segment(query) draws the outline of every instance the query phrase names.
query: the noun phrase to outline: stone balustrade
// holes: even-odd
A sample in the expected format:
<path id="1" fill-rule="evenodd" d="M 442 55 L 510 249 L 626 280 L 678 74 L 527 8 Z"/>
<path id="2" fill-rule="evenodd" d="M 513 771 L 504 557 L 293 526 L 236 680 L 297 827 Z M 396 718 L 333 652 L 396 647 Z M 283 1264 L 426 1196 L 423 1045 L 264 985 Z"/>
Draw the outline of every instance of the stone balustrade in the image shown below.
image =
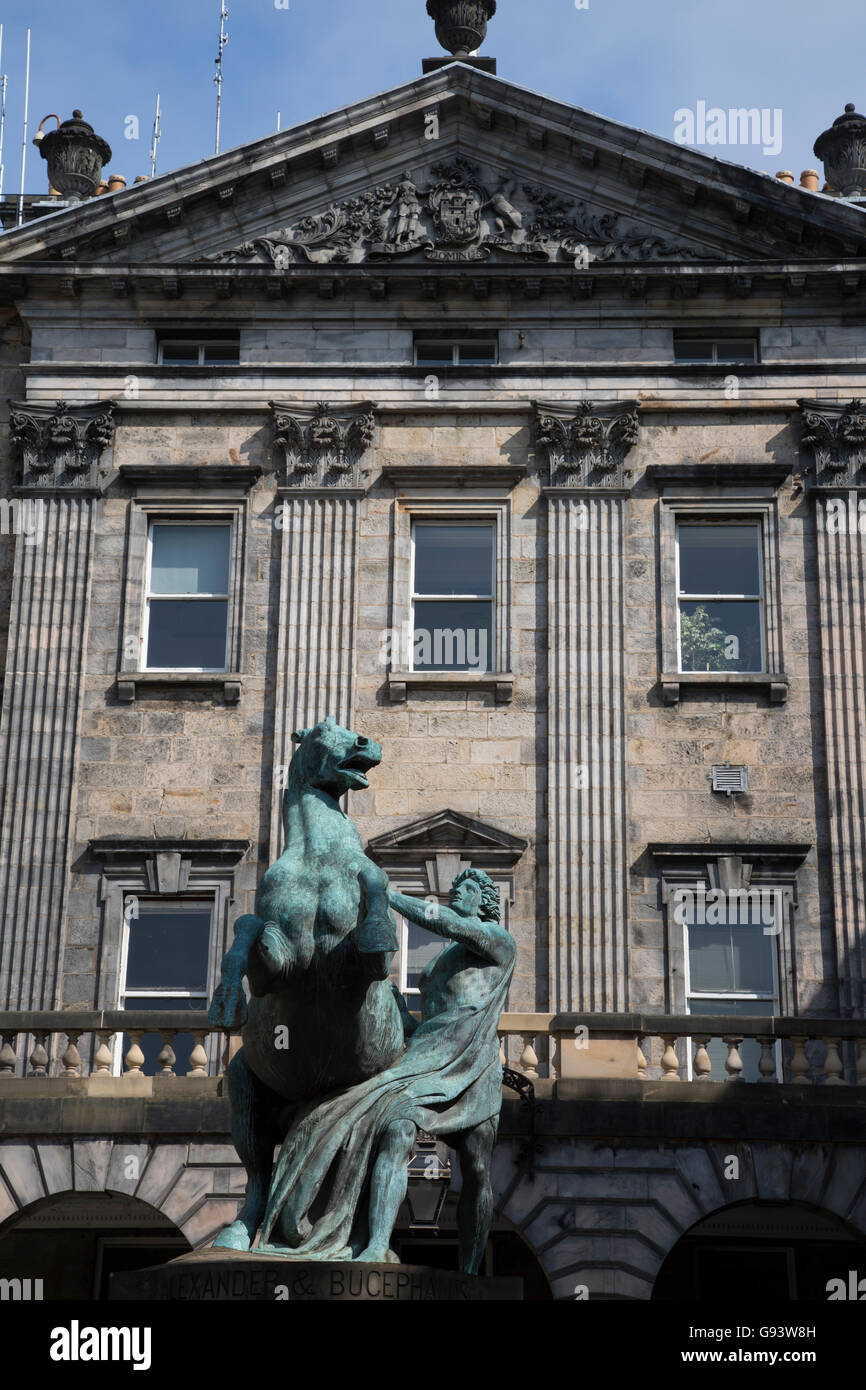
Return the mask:
<path id="1" fill-rule="evenodd" d="M 713 1082 L 746 1084 L 742 1047 L 752 1042 L 756 1083 L 866 1087 L 866 1020 L 711 1015 L 504 1013 L 499 1028 L 503 1063 L 534 1081 L 625 1080 L 704 1084 Z M 144 1037 L 160 1041 L 155 1075 L 187 1081 L 221 1074 L 241 1042 L 238 1034 L 212 1028 L 204 1011 L 0 1012 L 0 1079 L 117 1077 L 122 1068 L 122 1080 L 145 1078 Z M 180 1077 L 175 1044 L 181 1034 L 193 1042 L 185 1049 Z M 723 1044 L 724 1063 L 712 1062 L 710 1043 Z M 128 1039 L 125 1052 L 117 1046 L 120 1037 Z"/>
<path id="2" fill-rule="evenodd" d="M 779 1084 L 866 1085 L 866 1020 L 715 1015 L 610 1014 L 507 1014 L 500 1021 L 501 1052 L 508 1065 L 533 1080 L 604 1079 L 703 1083 L 745 1082 L 742 1046 L 747 1040 L 754 1043 L 756 1082 Z M 724 1061 L 712 1063 L 710 1043 L 724 1044 Z"/>

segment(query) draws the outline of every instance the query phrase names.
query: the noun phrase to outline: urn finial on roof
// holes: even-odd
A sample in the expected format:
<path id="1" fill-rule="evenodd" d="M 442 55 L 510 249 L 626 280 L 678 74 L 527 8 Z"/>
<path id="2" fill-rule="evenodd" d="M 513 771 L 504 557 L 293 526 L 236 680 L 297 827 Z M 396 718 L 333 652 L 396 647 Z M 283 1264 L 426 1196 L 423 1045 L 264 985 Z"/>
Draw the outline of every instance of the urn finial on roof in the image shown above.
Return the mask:
<path id="1" fill-rule="evenodd" d="M 853 103 L 848 103 L 843 114 L 834 121 L 832 126 L 821 134 L 814 145 L 814 153 L 824 163 L 826 180 L 829 190 L 844 197 L 866 197 L 866 117 L 857 113 Z"/>
<path id="2" fill-rule="evenodd" d="M 443 48 L 451 52 L 451 59 L 429 59 L 424 62 L 424 72 L 433 70 L 455 60 L 463 62 L 495 72 L 495 61 L 488 58 L 478 58 L 474 56 L 486 37 L 488 22 L 496 14 L 497 5 L 496 0 L 427 0 L 427 11 L 435 23 L 436 36 Z"/>
<path id="3" fill-rule="evenodd" d="M 49 116 L 41 123 L 33 143 L 38 147 L 41 155 L 47 162 L 50 185 L 70 202 L 79 202 L 94 195 L 100 183 L 103 166 L 109 162 L 112 156 L 111 148 L 83 118 L 82 111 L 76 108 L 71 118 L 61 123 L 58 116 L 52 116 L 58 123 L 58 129 L 43 133 L 42 128 Z"/>

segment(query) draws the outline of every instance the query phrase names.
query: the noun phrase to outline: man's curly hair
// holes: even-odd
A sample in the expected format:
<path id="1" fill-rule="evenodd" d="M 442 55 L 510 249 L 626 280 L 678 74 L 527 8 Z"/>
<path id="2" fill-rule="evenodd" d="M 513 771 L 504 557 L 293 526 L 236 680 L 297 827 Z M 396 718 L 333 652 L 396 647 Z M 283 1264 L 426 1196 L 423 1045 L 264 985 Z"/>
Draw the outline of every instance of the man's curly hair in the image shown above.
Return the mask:
<path id="1" fill-rule="evenodd" d="M 474 881 L 481 890 L 481 903 L 479 909 L 479 919 L 499 923 L 501 908 L 499 891 L 493 881 L 484 871 L 472 868 L 468 868 L 453 881 L 452 888 L 466 880 Z"/>

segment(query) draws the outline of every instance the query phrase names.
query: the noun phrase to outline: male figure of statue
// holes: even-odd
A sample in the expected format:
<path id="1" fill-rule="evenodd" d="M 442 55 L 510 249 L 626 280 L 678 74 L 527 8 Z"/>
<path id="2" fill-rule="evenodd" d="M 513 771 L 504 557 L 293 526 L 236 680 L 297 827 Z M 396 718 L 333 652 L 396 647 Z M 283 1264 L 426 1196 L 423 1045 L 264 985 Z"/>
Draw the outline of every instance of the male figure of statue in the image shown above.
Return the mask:
<path id="1" fill-rule="evenodd" d="M 467 869 L 452 884 L 448 907 L 389 891 L 390 906 L 410 921 L 450 941 L 420 977 L 422 1017 L 420 1026 L 406 1010 L 404 1017 L 410 1056 L 426 1034 L 431 1040 L 448 1034 L 480 1049 L 480 1064 L 471 1083 L 430 1118 L 430 1128 L 458 1152 L 463 1186 L 457 1209 L 461 1269 L 467 1274 L 478 1274 L 485 1251 L 493 1213 L 490 1167 L 501 1105 L 502 1065 L 496 1028 L 515 963 L 515 939 L 499 924 L 500 902 L 497 887 L 483 870 Z M 408 1109 L 402 1116 L 398 1111 L 381 1136 L 372 1172 L 369 1245 L 357 1258 L 377 1263 L 388 1259 L 390 1236 L 407 1189 L 408 1169 L 419 1125 Z M 467 1017 L 476 1019 L 467 1033 Z"/>

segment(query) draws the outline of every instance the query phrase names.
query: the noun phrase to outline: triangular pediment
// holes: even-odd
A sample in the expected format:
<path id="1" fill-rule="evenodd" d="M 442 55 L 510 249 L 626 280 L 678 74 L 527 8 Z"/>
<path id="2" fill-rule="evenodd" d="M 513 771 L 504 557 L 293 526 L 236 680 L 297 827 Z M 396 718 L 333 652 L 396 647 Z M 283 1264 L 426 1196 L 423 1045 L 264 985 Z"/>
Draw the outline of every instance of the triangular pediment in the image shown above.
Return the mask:
<path id="1" fill-rule="evenodd" d="M 61 261 L 73 267 L 261 267 L 290 275 L 294 267 L 362 265 L 369 270 L 408 262 L 431 266 L 501 264 L 527 269 L 553 263 L 578 269 L 618 262 L 700 264 L 826 258 L 866 254 L 866 214 L 853 205 L 796 187 L 523 89 L 496 76 L 456 63 L 399 88 L 127 190 L 43 217 L 1 238 L 0 264 Z"/>
<path id="2" fill-rule="evenodd" d="M 446 809 L 376 837 L 368 843 L 367 852 L 378 862 L 411 862 L 423 857 L 439 854 L 455 855 L 480 867 L 490 866 L 509 867 L 515 865 L 527 848 L 527 842 L 496 827 L 461 813 Z"/>

